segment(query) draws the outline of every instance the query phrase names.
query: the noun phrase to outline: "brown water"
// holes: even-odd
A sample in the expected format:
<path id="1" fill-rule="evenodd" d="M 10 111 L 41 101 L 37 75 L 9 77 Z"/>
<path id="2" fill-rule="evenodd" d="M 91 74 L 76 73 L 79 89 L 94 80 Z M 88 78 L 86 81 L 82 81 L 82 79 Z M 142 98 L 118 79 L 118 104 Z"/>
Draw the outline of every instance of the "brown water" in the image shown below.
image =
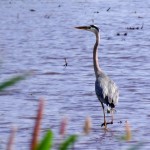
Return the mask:
<path id="1" fill-rule="evenodd" d="M 1 149 L 5 148 L 11 127 L 16 126 L 19 128 L 16 136 L 15 149 L 20 150 L 25 150 L 28 148 L 34 122 L 33 118 L 36 112 L 39 98 L 43 96 L 46 100 L 44 116 L 42 124 L 42 130 L 44 131 L 48 128 L 52 129 L 57 140 L 60 120 L 65 116 L 69 119 L 68 130 L 68 134 L 77 133 L 82 131 L 84 120 L 86 116 L 91 116 L 93 124 L 92 131 L 89 136 L 81 138 L 75 145 L 76 149 L 96 150 L 103 149 L 126 149 L 140 142 L 144 143 L 143 149 L 150 149 L 150 127 L 149 125 L 150 113 L 149 109 L 150 105 L 149 90 L 150 92 L 150 48 L 150 28 L 149 24 L 150 20 L 150 0 L 143 1 L 139 0 L 127 1 L 115 0 L 117 1 L 110 0 L 106 1 L 102 0 L 72 0 L 68 1 L 54 0 L 32 1 L 27 0 L 17 1 L 8 1 L 0 0 L 0 62 L 0 82 L 14 75 L 23 73 L 27 71 L 33 71 L 34 75 L 0 94 L 1 103 L 0 108 L 0 145 Z M 74 29 L 75 26 L 90 24 L 95 24 L 99 26 L 101 30 L 101 44 L 99 50 L 99 59 L 102 69 L 116 82 L 119 87 L 120 95 L 119 103 L 116 108 L 115 119 L 114 124 L 109 126 L 111 131 L 106 133 L 100 126 L 103 121 L 102 109 L 95 95 L 94 86 L 95 79 L 92 61 L 92 50 L 95 38 L 92 33 Z M 132 131 L 132 141 L 127 143 L 117 139 L 124 134 L 124 125 L 126 120 L 130 123 Z M 144 23 L 143 29 L 128 30 L 127 27 L 141 27 Z M 64 67 L 64 58 L 67 58 L 68 66 Z M 116 36 L 118 32 L 121 36 Z M 127 32 L 127 36 L 123 35 Z M 119 124 L 120 120 L 123 124 Z"/>

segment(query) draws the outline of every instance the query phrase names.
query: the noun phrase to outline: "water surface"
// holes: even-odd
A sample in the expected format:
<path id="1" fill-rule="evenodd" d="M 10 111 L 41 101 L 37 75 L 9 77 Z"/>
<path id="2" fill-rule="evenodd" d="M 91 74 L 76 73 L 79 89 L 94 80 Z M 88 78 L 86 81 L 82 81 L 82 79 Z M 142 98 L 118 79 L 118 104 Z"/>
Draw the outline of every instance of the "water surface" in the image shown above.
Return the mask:
<path id="1" fill-rule="evenodd" d="M 144 3 L 139 0 L 130 1 L 112 0 L 105 1 L 101 0 L 83 0 L 57 1 L 51 0 L 37 1 L 39 0 L 29 1 L 10 1 L 0 1 L 0 62 L 0 82 L 14 75 L 23 73 L 27 71 L 33 71 L 33 76 L 11 88 L 0 94 L 1 103 L 0 108 L 0 146 L 4 149 L 12 126 L 18 126 L 18 131 L 16 137 L 15 150 L 25 150 L 28 148 L 34 122 L 31 118 L 35 116 L 39 98 L 43 97 L 46 101 L 44 116 L 42 124 L 42 131 L 51 128 L 58 138 L 59 124 L 61 119 L 66 115 L 69 121 L 68 128 L 68 134 L 83 132 L 82 131 L 84 120 L 86 116 L 91 116 L 93 125 L 91 135 L 81 138 L 75 147 L 79 150 L 80 149 L 94 150 L 101 149 L 126 149 L 131 146 L 140 142 L 144 143 L 143 149 L 149 149 L 150 128 L 149 124 L 150 114 L 149 110 L 150 104 L 149 100 L 150 82 L 149 73 L 150 75 L 150 53 L 149 49 L 150 43 L 150 28 L 149 24 L 150 20 L 150 1 L 146 0 Z M 120 94 L 119 103 L 116 108 L 115 120 L 114 124 L 109 126 L 111 132 L 105 133 L 100 126 L 103 121 L 102 109 L 95 95 L 94 86 L 95 79 L 92 61 L 92 51 L 95 38 L 93 34 L 89 32 L 74 29 L 75 26 L 90 24 L 95 24 L 99 26 L 101 31 L 101 38 L 99 50 L 99 57 L 100 65 L 105 72 L 115 81 L 119 88 Z M 132 140 L 128 143 L 121 142 L 117 137 L 121 137 L 124 133 L 124 127 L 126 119 L 130 123 L 132 131 Z M 127 27 L 139 27 L 139 29 L 132 30 L 128 30 Z M 64 67 L 64 58 L 67 58 L 68 66 Z M 121 36 L 116 36 L 118 32 Z M 123 35 L 127 32 L 127 36 Z M 120 120 L 123 124 L 119 124 Z M 141 30 L 142 24 L 144 25 Z"/>

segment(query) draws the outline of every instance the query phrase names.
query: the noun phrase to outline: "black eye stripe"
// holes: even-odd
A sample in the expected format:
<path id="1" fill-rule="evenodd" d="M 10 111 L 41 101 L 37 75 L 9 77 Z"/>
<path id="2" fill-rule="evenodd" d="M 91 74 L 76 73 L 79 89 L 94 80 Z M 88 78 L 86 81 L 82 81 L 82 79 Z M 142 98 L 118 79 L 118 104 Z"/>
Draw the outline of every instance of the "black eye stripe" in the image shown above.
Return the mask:
<path id="1" fill-rule="evenodd" d="M 99 31 L 99 28 L 93 25 L 90 25 L 91 27 L 97 29 L 95 30 Z"/>

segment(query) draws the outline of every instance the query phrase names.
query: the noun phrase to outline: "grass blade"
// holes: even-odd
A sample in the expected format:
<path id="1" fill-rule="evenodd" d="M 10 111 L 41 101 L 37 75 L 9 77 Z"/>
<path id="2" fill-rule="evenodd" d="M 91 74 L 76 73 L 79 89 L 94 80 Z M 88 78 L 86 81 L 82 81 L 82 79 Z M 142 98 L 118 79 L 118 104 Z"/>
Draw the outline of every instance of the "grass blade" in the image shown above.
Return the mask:
<path id="1" fill-rule="evenodd" d="M 40 143 L 37 149 L 38 150 L 50 150 L 52 147 L 53 142 L 52 144 L 53 138 L 53 134 L 51 130 L 48 130 L 44 137 Z"/>
<path id="2" fill-rule="evenodd" d="M 68 137 L 64 142 L 60 144 L 59 149 L 60 150 L 67 150 L 69 147 L 70 146 L 74 144 L 74 143 L 77 139 L 77 135 L 72 135 Z"/>
<path id="3" fill-rule="evenodd" d="M 13 85 L 22 80 L 25 79 L 26 76 L 24 75 L 21 75 L 13 77 L 12 78 L 0 84 L 0 91 L 1 91 L 8 87 Z"/>

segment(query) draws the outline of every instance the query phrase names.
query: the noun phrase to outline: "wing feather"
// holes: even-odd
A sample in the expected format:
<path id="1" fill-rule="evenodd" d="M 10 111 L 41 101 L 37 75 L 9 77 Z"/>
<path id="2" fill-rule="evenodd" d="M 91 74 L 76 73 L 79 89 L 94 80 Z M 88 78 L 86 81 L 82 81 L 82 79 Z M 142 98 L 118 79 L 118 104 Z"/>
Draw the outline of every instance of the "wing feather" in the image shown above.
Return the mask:
<path id="1" fill-rule="evenodd" d="M 99 100 L 107 105 L 113 103 L 114 105 L 117 104 L 119 95 L 118 89 L 116 85 L 109 77 L 104 74 L 100 75 L 96 80 L 95 85 L 95 91 L 97 96 Z"/>

